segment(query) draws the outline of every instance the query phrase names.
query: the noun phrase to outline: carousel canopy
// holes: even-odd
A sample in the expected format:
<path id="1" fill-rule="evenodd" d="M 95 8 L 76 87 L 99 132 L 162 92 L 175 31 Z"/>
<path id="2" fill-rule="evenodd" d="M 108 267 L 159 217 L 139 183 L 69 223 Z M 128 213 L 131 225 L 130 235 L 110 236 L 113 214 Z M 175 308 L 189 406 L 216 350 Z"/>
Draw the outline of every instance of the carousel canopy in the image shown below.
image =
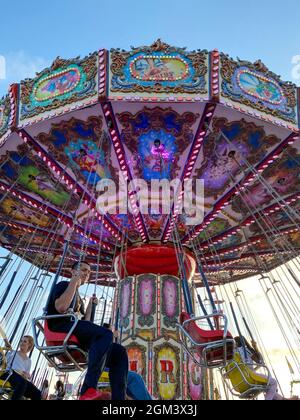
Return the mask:
<path id="1" fill-rule="evenodd" d="M 125 50 L 101 50 L 86 57 L 68 60 L 57 58 L 52 65 L 31 79 L 12 85 L 7 96 L 0 100 L 0 238 L 2 246 L 38 266 L 46 266 L 55 273 L 63 251 L 63 244 L 68 234 L 71 244 L 63 272 L 67 277 L 69 268 L 83 253 L 94 268 L 94 278 L 105 280 L 111 271 L 114 258 L 122 249 L 147 243 L 167 244 L 177 241 L 194 252 L 211 282 L 226 282 L 254 275 L 273 268 L 299 255 L 300 239 L 298 226 L 300 197 L 299 89 L 291 83 L 283 81 L 260 61 L 253 63 L 233 59 L 217 51 L 198 50 L 194 51 L 173 47 L 158 40 L 153 45 Z M 133 212 L 126 214 L 100 214 L 97 210 L 97 185 L 102 179 L 111 180 L 118 184 L 120 173 L 126 183 L 136 179 L 149 180 L 204 179 L 204 219 L 196 225 L 186 224 L 187 215 L 179 212 L 181 196 L 173 195 L 169 214 L 157 212 L 142 214 L 135 196 L 129 196 Z"/>

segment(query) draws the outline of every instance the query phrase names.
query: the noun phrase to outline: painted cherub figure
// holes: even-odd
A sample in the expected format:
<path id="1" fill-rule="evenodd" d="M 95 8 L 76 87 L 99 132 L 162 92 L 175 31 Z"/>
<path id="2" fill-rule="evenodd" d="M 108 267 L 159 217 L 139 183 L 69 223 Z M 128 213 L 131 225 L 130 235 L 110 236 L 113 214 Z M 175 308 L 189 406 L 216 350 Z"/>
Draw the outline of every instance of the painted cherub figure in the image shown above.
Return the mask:
<path id="1" fill-rule="evenodd" d="M 170 159 L 170 154 L 166 149 L 165 145 L 161 144 L 161 140 L 157 139 L 154 141 L 154 145 L 151 148 L 151 154 L 155 161 L 153 168 L 153 170 L 158 171 L 162 171 L 163 168 L 165 163 L 167 163 Z"/>

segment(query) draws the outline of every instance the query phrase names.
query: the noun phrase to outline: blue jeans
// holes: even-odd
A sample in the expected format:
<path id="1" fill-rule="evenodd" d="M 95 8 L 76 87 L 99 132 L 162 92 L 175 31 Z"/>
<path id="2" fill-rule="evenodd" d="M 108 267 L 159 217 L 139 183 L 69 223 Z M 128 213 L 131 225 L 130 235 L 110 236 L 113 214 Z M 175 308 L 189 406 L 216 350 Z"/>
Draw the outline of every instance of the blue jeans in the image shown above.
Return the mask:
<path id="1" fill-rule="evenodd" d="M 129 371 L 128 373 L 127 382 L 127 395 L 134 400 L 152 400 L 152 398 L 147 389 L 143 379 L 140 375 L 133 371 Z"/>

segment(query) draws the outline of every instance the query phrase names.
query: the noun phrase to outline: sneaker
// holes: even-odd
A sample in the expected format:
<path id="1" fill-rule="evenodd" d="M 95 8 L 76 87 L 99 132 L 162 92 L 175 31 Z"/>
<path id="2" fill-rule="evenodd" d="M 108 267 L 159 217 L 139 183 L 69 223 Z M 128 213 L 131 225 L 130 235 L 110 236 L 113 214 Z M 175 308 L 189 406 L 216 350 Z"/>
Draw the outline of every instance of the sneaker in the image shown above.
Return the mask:
<path id="1" fill-rule="evenodd" d="M 79 397 L 79 400 L 98 400 L 102 398 L 102 393 L 97 391 L 97 390 L 93 388 L 89 388 L 84 394 Z"/>

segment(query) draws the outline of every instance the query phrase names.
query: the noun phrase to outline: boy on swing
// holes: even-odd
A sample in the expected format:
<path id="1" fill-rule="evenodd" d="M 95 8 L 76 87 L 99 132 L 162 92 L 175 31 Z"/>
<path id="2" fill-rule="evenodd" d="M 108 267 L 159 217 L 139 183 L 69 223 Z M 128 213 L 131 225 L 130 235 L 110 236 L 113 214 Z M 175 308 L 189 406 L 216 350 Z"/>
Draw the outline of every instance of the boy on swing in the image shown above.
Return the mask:
<path id="1" fill-rule="evenodd" d="M 88 368 L 81 391 L 80 400 L 96 400 L 101 398 L 101 393 L 97 391 L 98 380 L 106 365 L 109 369 L 109 375 L 112 392 L 112 400 L 125 400 L 127 383 L 128 367 L 128 358 L 126 349 L 122 346 L 113 342 L 113 333 L 108 329 L 98 326 L 91 322 L 92 304 L 97 304 L 97 300 L 92 298 L 85 312 L 78 291 L 79 287 L 85 284 L 89 279 L 91 271 L 90 265 L 86 261 L 80 262 L 76 262 L 72 268 L 72 277 L 70 282 L 64 281 L 57 284 L 51 294 L 48 306 L 46 310 L 47 315 L 59 315 L 67 313 L 70 309 L 74 309 L 74 312 L 79 312 L 83 318 L 78 323 L 74 331 L 74 335 L 78 338 L 81 347 L 88 352 Z M 49 320 L 48 324 L 51 331 L 68 333 L 73 324 L 68 317 Z"/>

